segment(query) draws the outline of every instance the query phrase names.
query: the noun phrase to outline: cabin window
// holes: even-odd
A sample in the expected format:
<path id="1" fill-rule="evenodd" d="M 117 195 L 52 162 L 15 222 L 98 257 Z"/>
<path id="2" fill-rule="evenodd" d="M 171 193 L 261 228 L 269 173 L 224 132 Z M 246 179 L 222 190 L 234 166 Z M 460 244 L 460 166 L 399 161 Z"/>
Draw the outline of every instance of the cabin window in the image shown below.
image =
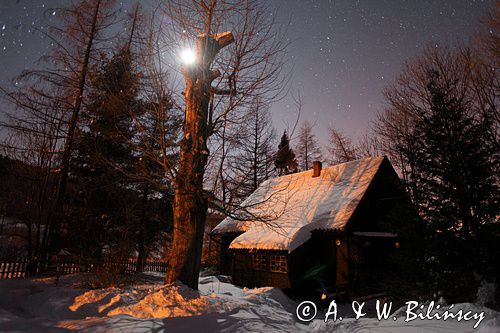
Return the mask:
<path id="1" fill-rule="evenodd" d="M 253 253 L 253 266 L 254 270 L 263 271 L 267 271 L 268 269 L 268 259 L 266 254 L 259 253 L 255 253 L 254 255 Z"/>
<path id="2" fill-rule="evenodd" d="M 287 265 L 286 256 L 282 255 L 271 255 L 270 258 L 270 272 L 286 273 L 287 271 Z"/>
<path id="3" fill-rule="evenodd" d="M 279 273 L 287 273 L 287 259 L 285 255 L 270 255 L 266 253 L 254 253 L 252 256 L 252 265 L 254 270 L 261 271 L 267 271 Z"/>

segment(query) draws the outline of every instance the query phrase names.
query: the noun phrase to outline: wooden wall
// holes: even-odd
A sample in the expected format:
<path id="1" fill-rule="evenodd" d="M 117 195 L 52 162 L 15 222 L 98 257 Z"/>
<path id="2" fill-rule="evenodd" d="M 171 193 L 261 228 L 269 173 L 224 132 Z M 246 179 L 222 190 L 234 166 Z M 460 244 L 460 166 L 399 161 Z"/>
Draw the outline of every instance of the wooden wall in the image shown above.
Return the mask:
<path id="1" fill-rule="evenodd" d="M 286 251 L 280 251 L 264 250 L 260 251 L 238 250 L 230 250 L 233 263 L 233 281 L 236 285 L 243 286 L 250 288 L 268 286 L 272 286 L 285 289 L 290 287 L 290 281 L 288 273 L 281 273 L 259 270 L 254 269 L 253 265 L 252 256 L 256 253 L 261 253 L 267 256 L 276 255 L 285 255 L 288 262 L 288 255 Z M 287 262 L 288 268 L 289 270 L 289 265 Z"/>

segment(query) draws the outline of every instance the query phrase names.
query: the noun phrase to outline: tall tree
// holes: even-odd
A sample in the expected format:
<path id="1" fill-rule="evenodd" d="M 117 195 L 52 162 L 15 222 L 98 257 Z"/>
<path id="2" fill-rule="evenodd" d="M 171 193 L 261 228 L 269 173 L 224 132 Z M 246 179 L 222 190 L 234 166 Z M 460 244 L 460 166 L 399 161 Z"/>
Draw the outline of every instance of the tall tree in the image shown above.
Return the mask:
<path id="1" fill-rule="evenodd" d="M 203 188 L 204 173 L 208 158 L 207 140 L 209 136 L 209 114 L 210 94 L 212 83 L 221 73 L 211 69 L 212 63 L 220 50 L 235 41 L 232 33 L 212 34 L 211 29 L 214 6 L 208 8 L 205 25 L 204 35 L 196 38 L 196 53 L 198 62 L 194 68 L 184 67 L 183 72 L 186 84 L 185 92 L 186 100 L 186 109 L 178 170 L 175 180 L 174 215 L 174 227 L 173 252 L 169 261 L 169 268 L 165 282 L 170 283 L 180 279 L 192 288 L 197 289 L 201 260 L 202 241 L 208 203 Z"/>
<path id="2" fill-rule="evenodd" d="M 321 151 L 316 137 L 313 131 L 313 127 L 308 121 L 304 121 L 301 126 L 299 130 L 298 139 L 298 143 L 296 149 L 299 165 L 302 170 L 307 170 L 311 167 L 313 162 L 321 159 Z"/>
<path id="3" fill-rule="evenodd" d="M 166 277 L 166 282 L 171 283 L 178 279 L 193 289 L 197 289 L 201 260 L 202 240 L 209 199 L 214 197 L 203 189 L 205 172 L 210 153 L 208 149 L 208 139 L 219 130 L 224 119 L 229 119 L 236 109 L 257 95 L 267 101 L 282 92 L 283 80 L 280 72 L 286 44 L 274 24 L 265 5 L 257 1 L 240 0 L 232 2 L 229 7 L 225 1 L 187 1 L 179 0 L 166 2 L 161 14 L 170 17 L 168 29 L 161 28 L 160 34 L 163 34 L 167 42 L 161 45 L 169 45 L 172 57 L 177 58 L 182 46 L 191 42 L 187 37 L 194 38 L 194 51 L 185 53 L 185 64 L 181 70 L 185 83 L 184 97 L 185 105 L 185 114 L 178 166 L 166 165 L 166 173 L 174 183 L 174 228 L 173 241 L 169 256 L 169 267 Z M 220 32 L 230 28 L 232 32 Z"/>
<path id="4" fill-rule="evenodd" d="M 89 221 L 99 220 L 100 216 L 106 216 L 105 222 L 114 233 L 106 235 L 102 231 L 99 239 L 107 239 L 111 236 L 116 236 L 113 243 L 120 244 L 120 240 L 130 241 L 130 237 L 124 237 L 124 233 L 129 231 L 133 218 L 130 209 L 136 204 L 125 199 L 129 198 L 135 200 L 131 189 L 132 181 L 127 177 L 133 170 L 139 162 L 130 143 L 134 137 L 133 124 L 133 115 L 141 113 L 142 104 L 138 101 L 139 85 L 139 76 L 132 67 L 132 57 L 128 47 L 124 47 L 108 61 L 104 61 L 98 72 L 91 80 L 87 106 L 81 115 L 86 125 L 76 132 L 74 163 L 74 174 L 78 176 L 75 182 L 80 184 L 80 190 L 85 212 Z M 98 257 L 103 244 L 96 242 Z M 74 216 L 74 220 L 78 220 L 78 216 Z M 110 245 L 111 250 L 115 249 Z"/>
<path id="5" fill-rule="evenodd" d="M 390 157 L 401 173 L 408 190 L 421 215 L 427 222 L 427 256 L 435 259 L 426 263 L 433 277 L 430 281 L 437 290 L 444 290 L 445 296 L 453 300 L 470 300 L 475 297 L 477 280 L 472 273 L 479 273 L 487 279 L 496 279 L 498 270 L 493 262 L 499 258 L 500 254 L 492 241 L 491 233 L 498 229 L 497 219 L 498 213 L 498 172 L 499 168 L 497 131 L 498 121 L 494 114 L 497 96 L 495 84 L 490 75 L 491 67 L 481 65 L 477 62 L 480 57 L 474 50 L 427 47 L 421 56 L 406 64 L 404 71 L 384 93 L 388 107 L 374 125 L 382 150 Z M 483 70 L 485 79 L 477 79 Z"/>
<path id="6" fill-rule="evenodd" d="M 452 230 L 459 232 L 463 238 L 469 240 L 477 236 L 482 224 L 492 221 L 498 212 L 498 189 L 494 179 L 495 169 L 490 157 L 496 152 L 497 147 L 487 144 L 484 139 L 490 125 L 485 119 L 478 120 L 470 113 L 468 104 L 464 97 L 454 97 L 451 89 L 454 82 L 444 81 L 438 82 L 439 72 L 432 72 L 428 86 L 431 102 L 430 110 L 421 116 L 415 125 L 414 137 L 416 141 L 416 148 L 412 153 L 415 157 L 415 184 L 425 195 L 421 205 L 426 208 L 425 217 L 433 225 L 433 229 L 442 232 Z"/>

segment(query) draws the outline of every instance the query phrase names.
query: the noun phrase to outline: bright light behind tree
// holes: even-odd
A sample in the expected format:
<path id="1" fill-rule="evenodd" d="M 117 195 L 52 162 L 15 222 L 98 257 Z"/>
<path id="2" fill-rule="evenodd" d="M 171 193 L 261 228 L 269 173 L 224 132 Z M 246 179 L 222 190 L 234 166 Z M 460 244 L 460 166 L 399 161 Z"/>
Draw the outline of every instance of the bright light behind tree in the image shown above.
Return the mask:
<path id="1" fill-rule="evenodd" d="M 196 56 L 194 51 L 191 49 L 185 49 L 181 51 L 180 56 L 180 57 L 182 61 L 185 65 L 190 65 L 194 64 L 196 60 Z"/>

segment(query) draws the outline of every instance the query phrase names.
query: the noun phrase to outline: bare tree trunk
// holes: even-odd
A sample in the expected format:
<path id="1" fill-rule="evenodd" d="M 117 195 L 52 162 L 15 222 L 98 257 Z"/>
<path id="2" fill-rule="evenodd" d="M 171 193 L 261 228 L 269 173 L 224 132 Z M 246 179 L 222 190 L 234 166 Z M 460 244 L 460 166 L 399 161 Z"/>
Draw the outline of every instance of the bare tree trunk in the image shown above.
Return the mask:
<path id="1" fill-rule="evenodd" d="M 181 149 L 178 174 L 176 181 L 176 187 L 174 201 L 174 230 L 172 250 L 169 261 L 170 267 L 166 277 L 166 282 L 171 283 L 178 279 L 192 288 L 197 290 L 198 278 L 198 273 L 200 269 L 202 242 L 207 206 L 207 202 L 203 194 L 203 184 L 204 170 L 207 162 L 208 152 L 206 141 L 208 132 L 206 123 L 209 97 L 205 92 L 210 90 L 210 84 L 206 78 L 194 81 L 186 76 L 186 116 L 184 126 L 184 137 L 181 143 Z"/>
<path id="2" fill-rule="evenodd" d="M 223 202 L 226 202 L 226 181 L 224 175 L 224 169 L 226 157 L 226 139 L 227 119 L 227 115 L 225 114 L 223 118 L 223 123 L 221 135 L 222 142 L 221 145 L 221 158 L 219 166 L 218 175 L 218 179 L 220 180 L 221 188 L 221 197 Z M 214 192 L 215 191 L 215 187 L 217 184 L 217 180 L 216 180 L 214 188 Z"/>
<path id="3" fill-rule="evenodd" d="M 142 205 L 140 221 L 138 240 L 137 244 L 138 246 L 138 254 L 136 266 L 136 272 L 142 272 L 144 268 L 144 264 L 147 258 L 147 253 L 145 244 L 146 242 L 146 235 L 145 231 L 147 222 L 147 211 L 149 188 L 149 184 L 145 184 L 142 195 Z"/>
<path id="4" fill-rule="evenodd" d="M 207 146 L 207 139 L 210 135 L 209 112 L 210 95 L 212 91 L 211 83 L 220 73 L 216 70 L 210 70 L 211 64 L 220 49 L 234 41 L 232 34 L 228 32 L 215 35 L 206 35 L 198 37 L 196 41 L 196 51 L 198 63 L 191 68 L 183 68 L 186 85 L 185 91 L 186 107 L 183 129 L 184 136 L 181 142 L 179 166 L 175 181 L 176 185 L 173 209 L 174 209 L 174 227 L 173 242 L 169 260 L 169 269 L 166 276 L 166 284 L 179 280 L 194 289 L 198 289 L 198 280 L 201 263 L 201 253 L 206 214 L 208 205 L 203 189 L 204 174 L 209 154 Z"/>

